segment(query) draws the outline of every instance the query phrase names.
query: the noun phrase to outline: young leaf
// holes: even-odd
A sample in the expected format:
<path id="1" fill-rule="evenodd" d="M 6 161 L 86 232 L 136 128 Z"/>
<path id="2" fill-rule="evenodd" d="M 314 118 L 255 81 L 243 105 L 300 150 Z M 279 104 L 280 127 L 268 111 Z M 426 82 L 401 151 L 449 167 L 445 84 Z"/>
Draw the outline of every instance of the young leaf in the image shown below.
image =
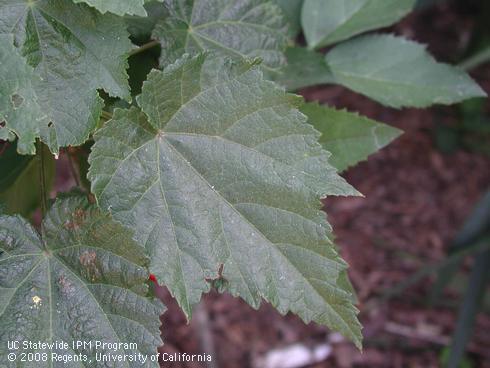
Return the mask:
<path id="1" fill-rule="evenodd" d="M 296 90 L 304 87 L 327 83 L 332 83 L 333 77 L 325 61 L 324 55 L 321 54 L 312 50 L 309 50 L 303 47 L 293 47 L 286 50 L 287 65 L 277 72 L 269 74 L 271 79 L 284 86 L 289 90 Z"/>
<path id="2" fill-rule="evenodd" d="M 434 104 L 450 104 L 474 97 L 485 97 L 485 93 L 464 71 L 446 64 L 438 63 L 427 53 L 424 46 L 400 37 L 389 35 L 368 35 L 340 44 L 326 54 L 326 60 L 336 82 L 388 106 L 395 107 L 411 106 L 416 107 L 424 107 Z"/>
<path id="3" fill-rule="evenodd" d="M 301 16 L 302 24 L 306 40 L 309 48 L 319 48 L 340 41 L 344 40 L 366 31 L 387 26 L 394 23 L 410 12 L 417 0 L 304 0 Z"/>
<path id="4" fill-rule="evenodd" d="M 283 53 L 288 41 L 287 32 L 288 24 L 280 8 L 271 1 L 251 0 L 244 0 L 228 2 L 217 0 L 192 0 L 184 2 L 176 0 L 165 0 L 171 16 L 156 25 L 153 35 L 162 45 L 162 55 L 159 63 L 164 67 L 174 62 L 185 53 L 195 54 L 207 50 L 220 55 L 237 59 L 246 58 L 261 58 L 265 68 L 277 69 L 285 62 Z"/>
<path id="5" fill-rule="evenodd" d="M 5 140 L 13 140 L 17 135 L 18 139 L 17 144 L 18 152 L 24 154 L 35 154 L 35 140 L 39 135 L 39 126 L 44 117 L 41 109 L 37 102 L 36 95 L 32 85 L 38 82 L 33 70 L 25 61 L 13 45 L 13 36 L 0 34 L 0 139 Z"/>
<path id="6" fill-rule="evenodd" d="M 18 216 L 0 216 L 0 365 L 8 365 L 8 341 L 54 342 L 62 340 L 70 344 L 70 350 L 52 351 L 64 355 L 68 353 L 87 355 L 95 368 L 105 366 L 103 362 L 95 363 L 95 353 L 110 354 L 117 356 L 124 354 L 154 354 L 161 343 L 159 329 L 159 316 L 164 309 L 160 302 L 146 299 L 148 273 L 145 267 L 147 259 L 144 255 L 144 249 L 131 240 L 131 234 L 121 226 L 114 223 L 93 206 L 89 206 L 83 197 L 69 197 L 55 202 L 43 223 L 42 236 L 25 220 Z M 107 348 L 91 349 L 84 347 L 73 349 L 71 343 L 78 340 L 114 343 L 136 343 L 138 348 L 112 351 Z M 127 362 L 129 367 L 142 365 Z"/>
<path id="7" fill-rule="evenodd" d="M 131 15 L 146 16 L 147 14 L 144 4 L 151 0 L 72 0 L 76 3 L 82 3 L 82 2 L 94 7 L 102 13 L 110 12 L 121 16 L 126 14 Z"/>
<path id="8" fill-rule="evenodd" d="M 116 110 L 114 118 L 95 134 L 96 142 L 91 153 L 89 177 L 100 207 L 110 210 L 115 218 L 135 231 L 136 239 L 146 246 L 152 258 L 150 271 L 169 288 L 186 314 L 190 316 L 192 308 L 211 287 L 207 281 L 222 277 L 221 283 L 234 295 L 240 296 L 254 307 L 258 307 L 263 297 L 283 313 L 291 310 L 306 321 L 313 320 L 339 331 L 359 345 L 361 340 L 360 326 L 356 318 L 357 310 L 352 304 L 353 297 L 347 288 L 343 274 L 347 266 L 337 253 L 328 236 L 330 229 L 320 208 L 319 197 L 329 195 L 354 195 L 359 194 L 342 179 L 328 163 L 328 155 L 317 142 L 318 134 L 296 108 L 302 102 L 299 97 L 286 94 L 272 82 L 264 80 L 258 66 L 245 64 L 230 66 L 199 54 L 194 58 L 185 57 L 162 71 L 152 70 L 137 101 L 142 109 Z"/>
<path id="9" fill-rule="evenodd" d="M 379 150 L 388 144 L 403 132 L 398 129 L 372 120 L 354 113 L 343 110 L 338 110 L 325 106 L 321 106 L 317 103 L 306 103 L 300 109 L 308 118 L 308 122 L 314 126 L 322 135 L 319 140 L 323 147 L 331 153 L 330 163 L 341 172 L 365 159 L 371 154 Z"/>
<path id="10" fill-rule="evenodd" d="M 58 152 L 59 146 L 78 145 L 84 142 L 98 121 L 102 106 L 102 101 L 96 89 L 103 89 L 113 96 L 130 99 L 126 72 L 127 62 L 126 57 L 131 48 L 123 19 L 109 14 L 103 15 L 83 4 L 74 4 L 70 1 L 58 0 L 45 0 L 20 2 L 16 0 L 5 0 L 0 3 L 0 34 L 14 33 L 14 43 L 25 57 L 28 64 L 32 66 L 37 77 L 31 84 L 42 112 L 37 116 L 46 118 L 39 126 L 39 133 L 53 152 Z M 33 122 L 25 129 L 17 129 L 20 137 L 25 134 L 31 142 L 34 134 Z M 0 107 L 11 101 L 2 96 Z M 16 118 L 16 122 L 11 121 L 9 125 L 20 125 Z M 31 146 L 29 153 L 34 152 Z M 7 76 L 12 74 L 1 74 Z"/>

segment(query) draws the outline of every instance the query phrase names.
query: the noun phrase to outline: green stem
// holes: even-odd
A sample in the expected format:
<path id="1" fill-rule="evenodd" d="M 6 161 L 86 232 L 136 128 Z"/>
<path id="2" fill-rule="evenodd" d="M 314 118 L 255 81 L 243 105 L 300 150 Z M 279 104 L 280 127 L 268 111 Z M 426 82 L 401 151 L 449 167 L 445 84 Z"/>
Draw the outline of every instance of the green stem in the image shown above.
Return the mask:
<path id="1" fill-rule="evenodd" d="M 69 151 L 70 150 L 66 150 L 66 153 L 68 157 L 69 167 L 71 174 L 76 184 L 76 186 L 80 188 L 81 186 L 79 175 L 76 170 L 75 167 L 74 161 L 72 155 Z"/>
<path id="2" fill-rule="evenodd" d="M 379 299 L 374 299 L 369 301 L 364 305 L 363 310 L 364 312 L 373 310 L 377 308 L 382 304 L 402 294 L 407 289 L 433 273 L 439 272 L 446 267 L 454 263 L 463 259 L 463 257 L 481 252 L 490 250 L 490 237 L 484 237 L 469 246 L 448 256 L 441 261 L 425 266 L 420 269 L 398 284 L 394 287 L 387 290 L 381 295 Z"/>
<path id="3" fill-rule="evenodd" d="M 45 166 L 44 149 L 42 143 L 38 139 L 37 144 L 37 153 L 40 164 L 39 174 L 40 190 L 41 205 L 42 217 L 44 218 L 47 211 L 48 206 L 48 202 L 46 188 L 46 181 Z"/>
<path id="4" fill-rule="evenodd" d="M 154 40 L 153 40 L 137 48 L 130 51 L 129 56 L 131 56 L 145 51 L 158 45 L 159 45 L 159 42 Z"/>
<path id="5" fill-rule="evenodd" d="M 462 61 L 459 65 L 462 69 L 468 71 L 490 61 L 490 47 L 488 47 Z"/>
<path id="6" fill-rule="evenodd" d="M 112 115 L 111 113 L 104 110 L 102 110 L 101 115 L 102 118 L 106 120 L 110 120 L 112 119 Z"/>

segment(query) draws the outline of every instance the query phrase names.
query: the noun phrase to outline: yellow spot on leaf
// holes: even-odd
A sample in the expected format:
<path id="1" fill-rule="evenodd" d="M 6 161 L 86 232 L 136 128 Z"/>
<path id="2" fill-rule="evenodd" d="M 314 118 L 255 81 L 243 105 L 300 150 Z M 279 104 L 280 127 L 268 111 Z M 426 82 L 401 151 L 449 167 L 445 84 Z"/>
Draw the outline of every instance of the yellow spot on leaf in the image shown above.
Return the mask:
<path id="1" fill-rule="evenodd" d="M 42 301 L 42 299 L 38 296 L 37 295 L 32 297 L 32 301 L 34 302 L 35 307 L 39 307 Z"/>

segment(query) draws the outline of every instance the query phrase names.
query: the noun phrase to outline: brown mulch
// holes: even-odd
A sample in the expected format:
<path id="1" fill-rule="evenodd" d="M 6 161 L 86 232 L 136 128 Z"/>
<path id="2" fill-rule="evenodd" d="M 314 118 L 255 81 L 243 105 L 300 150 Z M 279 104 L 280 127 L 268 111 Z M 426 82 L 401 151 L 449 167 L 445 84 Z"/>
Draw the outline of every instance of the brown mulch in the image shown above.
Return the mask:
<path id="1" fill-rule="evenodd" d="M 379 153 L 345 173 L 345 178 L 364 194 L 366 198 L 327 198 L 325 205 L 343 255 L 350 265 L 350 276 L 359 295 L 360 318 L 364 326 L 365 348 L 362 354 L 347 342 L 336 342 L 330 359 L 313 367 L 436 367 L 440 365 L 440 355 L 454 328 L 459 293 L 449 292 L 436 307 L 429 307 L 427 301 L 430 284 L 427 280 L 412 287 L 399 297 L 383 302 L 379 299 L 383 293 L 407 278 L 421 267 L 443 258 L 450 242 L 480 197 L 490 186 L 490 158 L 461 150 L 451 155 L 443 155 L 434 146 L 433 131 L 436 124 L 452 124 L 458 117 L 455 107 L 440 107 L 424 110 L 411 109 L 399 110 L 388 109 L 342 88 L 329 86 L 311 88 L 301 91 L 305 98 L 358 112 L 403 129 L 405 134 Z M 309 344 L 328 341 L 329 332 L 326 328 L 312 324 L 306 326 L 294 315 L 281 316 L 267 304 L 255 312 L 243 302 L 230 296 L 212 293 L 203 300 L 215 351 L 214 361 L 219 367 L 240 368 L 252 367 L 256 358 L 271 350 L 299 342 Z M 472 26 L 471 15 L 458 13 L 446 4 L 433 10 L 411 16 L 391 30 L 427 44 L 429 48 L 440 60 L 453 62 L 460 54 Z M 194 319 L 189 325 L 167 292 L 162 296 L 170 310 L 162 317 L 165 346 L 160 351 L 198 353 L 202 350 L 201 337 L 203 326 Z M 490 367 L 490 316 L 482 312 L 478 319 L 470 349 L 474 366 Z M 473 74 L 486 91 L 490 93 L 490 66 L 476 70 Z M 201 364 L 165 364 L 164 367 L 205 367 Z"/>

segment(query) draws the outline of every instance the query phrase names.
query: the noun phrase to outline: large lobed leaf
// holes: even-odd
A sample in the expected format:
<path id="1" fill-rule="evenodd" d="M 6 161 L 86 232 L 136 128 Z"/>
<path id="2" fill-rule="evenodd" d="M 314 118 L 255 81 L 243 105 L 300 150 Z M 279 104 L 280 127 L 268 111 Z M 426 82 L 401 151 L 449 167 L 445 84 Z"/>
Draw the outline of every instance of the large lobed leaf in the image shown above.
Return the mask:
<path id="1" fill-rule="evenodd" d="M 37 101 L 36 94 L 34 90 L 34 84 L 40 81 L 31 68 L 17 51 L 13 44 L 13 36 L 0 34 L 0 139 L 5 140 L 14 140 L 17 135 L 18 139 L 17 146 L 19 152 L 33 154 L 35 150 L 34 144 L 35 140 L 39 135 L 39 127 L 44 118 L 42 110 Z"/>
<path id="2" fill-rule="evenodd" d="M 330 195 L 352 195 L 359 194 L 342 179 L 328 162 L 329 155 L 317 142 L 318 134 L 297 109 L 301 102 L 299 97 L 287 94 L 273 83 L 265 80 L 258 66 L 244 64 L 232 65 L 201 55 L 191 58 L 186 56 L 163 71 L 152 71 L 137 101 L 142 109 L 116 110 L 114 117 L 95 136 L 96 142 L 91 153 L 89 177 L 100 207 L 112 212 L 114 218 L 135 231 L 136 239 L 148 249 L 152 259 L 150 269 L 170 290 L 188 316 L 202 294 L 210 289 L 209 281 L 219 279 L 219 284 L 234 295 L 240 296 L 254 307 L 258 307 L 263 297 L 283 313 L 291 310 L 305 320 L 321 323 L 341 332 L 360 346 L 361 334 L 350 286 L 345 277 L 346 264 L 339 256 L 329 238 L 331 229 L 320 209 L 319 197 Z"/>
<path id="3" fill-rule="evenodd" d="M 325 149 L 332 153 L 330 162 L 338 171 L 343 171 L 361 161 L 365 160 L 371 154 L 383 148 L 400 135 L 402 131 L 390 126 L 344 110 L 339 110 L 326 106 L 322 106 L 317 103 L 306 103 L 300 109 L 308 118 L 308 122 L 313 125 L 316 129 L 322 133 L 319 141 Z"/>
<path id="4" fill-rule="evenodd" d="M 391 25 L 400 19 L 412 10 L 416 0 L 304 0 L 301 16 L 302 24 L 307 43 L 310 48 L 319 48 L 351 37 L 357 34 L 370 30 Z"/>
<path id="5" fill-rule="evenodd" d="M 485 92 L 461 69 L 437 62 L 427 53 L 425 47 L 412 41 L 390 35 L 370 35 L 357 38 L 334 47 L 326 56 L 326 61 L 335 82 L 367 96 L 388 106 L 395 107 L 411 106 L 416 107 L 425 107 L 435 103 L 444 104 L 452 104 L 469 98 L 486 96 Z"/>
<path id="6" fill-rule="evenodd" d="M 171 15 L 157 24 L 152 36 L 162 44 L 161 66 L 166 66 L 174 62 L 185 53 L 195 54 L 204 51 L 208 51 L 235 59 L 250 58 L 262 58 L 264 67 L 275 70 L 285 63 L 283 52 L 288 42 L 288 22 L 277 4 L 272 1 L 252 0 L 229 1 L 225 0 L 190 0 L 186 1 L 172 0 L 164 0 Z"/>
<path id="7" fill-rule="evenodd" d="M 160 345 L 159 315 L 163 310 L 162 303 L 146 299 L 148 273 L 145 266 L 147 262 L 143 248 L 132 241 L 130 233 L 119 225 L 114 223 L 93 206 L 89 206 L 83 197 L 69 197 L 54 203 L 43 223 L 42 237 L 21 216 L 0 216 L 0 365 L 21 367 L 21 362 L 9 363 L 7 341 L 19 341 L 46 342 L 65 341 L 71 345 L 72 341 L 100 341 L 110 343 L 137 343 L 137 350 L 125 350 L 111 351 L 106 348 L 97 350 L 86 348 L 52 351 L 64 355 L 84 354 L 91 358 L 93 363 L 84 363 L 92 367 L 106 366 L 101 362 L 96 363 L 94 358 L 95 352 L 120 356 L 124 354 L 156 354 L 156 347 Z M 36 366 L 51 366 L 53 361 L 49 357 L 47 362 L 36 362 Z M 116 366 L 142 366 L 136 363 L 125 362 Z M 159 365 L 147 362 L 145 366 Z"/>
<path id="8" fill-rule="evenodd" d="M 11 70 L 9 66 L 0 66 L 0 72 L 5 83 L 11 75 L 20 75 L 19 95 L 24 103 L 21 107 L 23 112 L 17 112 L 7 120 L 9 127 L 18 136 L 22 143 L 18 149 L 23 153 L 34 153 L 33 139 L 40 135 L 53 152 L 57 152 L 59 147 L 82 144 L 96 125 L 102 108 L 102 101 L 96 89 L 103 89 L 113 96 L 130 99 L 126 70 L 127 64 L 127 55 L 131 48 L 123 19 L 109 14 L 103 15 L 83 4 L 74 4 L 70 1 L 62 0 L 19 1 L 15 0 L 0 0 L 0 35 L 13 34 L 15 44 L 28 63 L 34 70 L 34 75 L 19 62 L 17 69 Z M 2 108 L 10 102 L 10 98 L 2 93 L 0 104 Z M 36 114 L 38 118 L 25 120 L 25 116 Z M 5 46 L 5 36 L 3 36 L 1 43 Z"/>

